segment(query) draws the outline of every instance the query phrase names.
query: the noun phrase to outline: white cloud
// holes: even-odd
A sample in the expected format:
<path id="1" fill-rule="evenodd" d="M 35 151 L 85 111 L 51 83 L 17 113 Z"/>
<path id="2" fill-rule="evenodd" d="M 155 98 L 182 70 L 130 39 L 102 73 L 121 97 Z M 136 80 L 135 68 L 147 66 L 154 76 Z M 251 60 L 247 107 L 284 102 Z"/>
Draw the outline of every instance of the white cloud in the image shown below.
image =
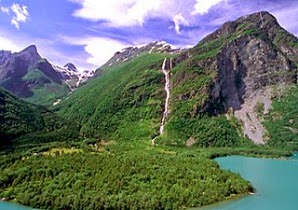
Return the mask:
<path id="1" fill-rule="evenodd" d="M 0 9 L 2 13 L 9 14 L 10 12 L 10 8 L 8 7 L 1 6 Z"/>
<path id="2" fill-rule="evenodd" d="M 226 0 L 196 0 L 196 3 L 194 9 L 195 9 L 192 13 L 192 15 L 198 14 L 202 15 L 208 13 L 209 9 L 218 4 Z"/>
<path id="3" fill-rule="evenodd" d="M 84 46 L 85 51 L 90 55 L 87 59 L 87 63 L 88 63 L 96 67 L 98 67 L 102 65 L 108 61 L 114 54 L 115 52 L 119 51 L 128 46 L 126 43 L 123 43 L 119 41 L 108 38 L 100 37 L 87 37 L 83 38 L 69 37 L 62 36 L 61 38 L 67 43 L 72 45 L 83 46 Z"/>
<path id="4" fill-rule="evenodd" d="M 147 20 L 157 18 L 161 18 L 169 21 L 173 21 L 175 28 L 176 32 L 180 33 L 180 25 L 188 25 L 188 17 L 190 17 L 190 14 L 194 7 L 194 0 L 144 0 L 110 0 L 106 1 L 98 0 L 69 0 L 81 6 L 81 8 L 77 10 L 73 13 L 74 16 L 90 20 L 95 22 L 98 21 L 104 21 L 106 26 L 113 27 L 121 27 L 142 26 Z"/>
<path id="5" fill-rule="evenodd" d="M 26 22 L 28 20 L 29 14 L 27 6 L 22 6 L 18 4 L 14 3 L 13 3 L 11 7 L 11 11 L 15 14 L 14 15 L 11 20 L 11 24 L 15 26 L 18 30 L 19 28 L 19 23 L 22 22 Z"/>
<path id="6" fill-rule="evenodd" d="M 180 13 L 178 14 L 173 17 L 173 21 L 175 26 L 175 30 L 177 34 L 181 34 L 180 31 L 180 25 L 189 25 L 188 21 L 180 14 L 182 13 Z"/>
<path id="7" fill-rule="evenodd" d="M 142 25 L 145 19 L 149 13 L 158 9 L 162 1 L 160 0 L 124 0 L 126 1 L 112 0 L 105 1 L 99 0 L 83 0 L 74 2 L 81 4 L 82 8 L 76 11 L 75 11 L 74 15 L 80 17 L 88 19 L 95 21 L 100 20 L 104 20 L 108 22 L 108 25 L 117 26 L 125 26 Z"/>
<path id="8" fill-rule="evenodd" d="M 16 52 L 21 50 L 20 46 L 16 44 L 16 43 L 8 39 L 1 36 L 0 37 L 0 50 L 5 50 L 9 51 Z"/>
<path id="9" fill-rule="evenodd" d="M 18 4 L 14 3 L 9 7 L 7 7 L 1 6 L 0 9 L 1 12 L 10 16 L 12 12 L 13 16 L 12 14 L 11 24 L 15 26 L 18 30 L 20 26 L 19 27 L 20 22 L 25 22 L 28 20 L 29 16 L 28 7 L 26 6 L 22 6 Z"/>
<path id="10" fill-rule="evenodd" d="M 91 55 L 91 57 L 87 59 L 87 62 L 96 66 L 100 66 L 104 64 L 106 62 L 113 56 L 115 52 L 120 50 L 127 46 L 117 41 L 104 38 L 92 38 L 94 39 L 87 40 L 85 47 L 85 51 Z"/>

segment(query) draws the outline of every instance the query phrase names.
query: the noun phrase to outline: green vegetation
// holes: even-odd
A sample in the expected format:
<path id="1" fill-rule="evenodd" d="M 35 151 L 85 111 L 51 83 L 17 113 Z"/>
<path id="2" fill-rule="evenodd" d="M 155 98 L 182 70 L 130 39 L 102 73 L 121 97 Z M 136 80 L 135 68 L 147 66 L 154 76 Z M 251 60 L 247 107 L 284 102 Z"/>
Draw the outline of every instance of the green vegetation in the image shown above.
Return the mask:
<path id="1" fill-rule="evenodd" d="M 64 84 L 59 84 L 53 81 L 47 76 L 38 69 L 34 67 L 28 69 L 28 73 L 22 78 L 22 80 L 27 82 L 32 83 L 31 88 L 30 90 L 34 93 L 31 97 L 24 99 L 29 102 L 38 104 L 48 106 L 52 105 L 55 100 L 60 99 L 67 95 L 69 91 L 68 85 Z"/>
<path id="2" fill-rule="evenodd" d="M 26 133 L 32 132 L 35 130 L 41 130 L 43 127 L 43 121 L 41 116 L 42 108 L 27 103 L 18 99 L 2 89 L 0 89 L 0 131 L 1 135 L 9 137 L 19 136 Z"/>
<path id="3" fill-rule="evenodd" d="M 279 30 L 278 30 L 276 34 L 274 39 L 274 43 L 277 45 L 283 45 L 287 47 L 296 48 L 298 48 L 298 44 L 297 39 L 294 35 L 289 35 L 289 34 L 286 30 L 282 29 L 281 29 Z"/>
<path id="4" fill-rule="evenodd" d="M 160 54 L 148 54 L 141 56 L 121 65 L 109 68 L 98 78 L 94 79 L 76 91 L 63 101 L 55 108 L 69 120 L 77 122 L 81 124 L 81 135 L 88 137 L 95 137 L 100 139 L 113 140 L 135 140 L 150 139 L 158 133 L 162 112 L 162 105 L 164 98 L 163 84 L 164 76 L 160 70 L 164 56 Z"/>
<path id="5" fill-rule="evenodd" d="M 0 88 L 0 136 L 1 140 L 0 142 L 0 146 L 10 146 L 13 142 L 18 144 L 47 142 L 54 141 L 70 139 L 73 140 L 78 137 L 77 129 L 78 130 L 77 126 L 66 121 L 62 118 L 53 113 L 45 108 L 41 106 L 34 105 L 27 102 L 21 100 L 13 96 L 6 91 Z"/>
<path id="6" fill-rule="evenodd" d="M 227 120 L 225 115 L 215 116 L 209 112 L 207 105 L 210 101 L 210 89 L 217 76 L 217 70 L 215 69 L 202 68 L 199 62 L 205 62 L 206 59 L 212 59 L 217 55 L 222 44 L 220 40 L 215 40 L 202 45 L 200 44 L 189 52 L 196 53 L 207 48 L 214 49 L 202 54 L 195 55 L 185 60 L 176 66 L 171 72 L 171 84 L 172 88 L 170 106 L 170 114 L 166 126 L 164 137 L 160 139 L 160 143 L 164 142 L 174 144 L 182 145 L 189 139 L 193 139 L 196 145 L 202 147 L 219 147 L 240 145 L 241 140 L 237 132 L 237 128 L 234 123 L 231 123 Z M 211 109 L 214 113 L 218 112 L 222 112 L 222 106 L 214 104 Z"/>
<path id="7" fill-rule="evenodd" d="M 238 39 L 255 38 L 265 40 L 269 38 L 262 28 L 257 29 L 254 23 L 245 22 L 240 25 L 226 24 L 226 31 L 218 31 L 216 37 L 209 36 L 192 49 L 174 57 L 175 66 L 170 73 L 171 86 L 170 111 L 166 121 L 164 135 L 158 135 L 165 101 L 164 78 L 161 68 L 164 58 L 174 56 L 165 54 L 144 54 L 117 66 L 107 67 L 99 77 L 92 80 L 67 97 L 50 111 L 43 107 L 30 104 L 18 99 L 0 89 L 0 143 L 5 146 L 0 152 L 0 197 L 34 207 L 48 209 L 177 209 L 207 205 L 253 191 L 252 186 L 238 175 L 228 171 L 223 171 L 212 159 L 219 156 L 236 154 L 256 156 L 274 157 L 289 156 L 291 150 L 298 149 L 297 105 L 298 99 L 297 85 L 273 102 L 273 108 L 269 114 L 263 115 L 264 105 L 258 104 L 254 109 L 264 121 L 270 140 L 266 146 L 256 146 L 241 137 L 241 124 L 233 115 L 231 110 L 224 110 L 223 100 L 212 96 L 213 85 L 217 82 L 219 69 L 216 62 L 224 47 L 230 43 L 237 44 Z M 45 104 L 59 96 L 64 87 L 58 86 L 42 73 L 32 67 L 23 79 L 27 81 L 35 80 L 34 94 L 36 99 Z M 283 34 L 276 34 L 276 44 L 282 39 Z M 185 145 L 194 146 L 185 149 Z"/>
<path id="8" fill-rule="evenodd" d="M 2 155 L 0 159 L 0 167 L 1 171 L 0 180 L 0 196 L 9 199 L 14 199 L 19 203 L 38 208 L 49 209 L 178 209 L 189 207 L 201 206 L 224 200 L 236 195 L 245 194 L 252 191 L 250 184 L 238 175 L 228 171 L 222 171 L 215 162 L 205 157 L 208 153 L 203 153 L 198 150 L 184 150 L 172 147 L 155 147 L 143 142 L 132 142 L 128 143 L 121 143 L 106 146 L 106 151 L 100 153 L 87 146 L 76 144 L 77 148 L 84 148 L 84 152 L 67 154 L 45 155 L 41 152 L 31 150 L 32 154 L 28 152 Z"/>
<path id="9" fill-rule="evenodd" d="M 148 54 L 141 56 L 121 65 L 108 68 L 100 77 L 93 80 L 72 94 L 58 105 L 55 110 L 67 117 L 68 120 L 80 123 L 81 127 L 80 132 L 82 136 L 96 138 L 103 140 L 149 140 L 158 135 L 165 95 L 164 88 L 164 76 L 160 70 L 163 60 L 168 55 L 154 54 Z M 211 83 L 216 74 L 212 71 L 206 71 L 195 66 L 188 59 L 173 69 L 171 74 L 172 90 L 171 113 L 166 126 L 166 132 L 159 142 L 172 144 L 175 143 L 182 144 L 191 137 L 195 138 L 197 145 L 206 147 L 211 146 L 233 146 L 238 145 L 239 141 L 236 129 L 226 120 L 225 116 L 215 117 L 211 117 L 207 115 L 201 115 L 198 113 L 208 99 L 208 93 L 206 89 Z M 179 100 L 182 96 L 186 100 Z"/>
<path id="10" fill-rule="evenodd" d="M 298 101 L 298 85 L 292 87 L 284 94 L 279 98 L 275 99 L 272 104 L 273 108 L 268 115 L 264 117 L 265 119 L 264 123 L 269 133 L 270 137 L 269 145 L 276 146 L 288 147 L 298 149 L 298 111 L 297 107 Z"/>

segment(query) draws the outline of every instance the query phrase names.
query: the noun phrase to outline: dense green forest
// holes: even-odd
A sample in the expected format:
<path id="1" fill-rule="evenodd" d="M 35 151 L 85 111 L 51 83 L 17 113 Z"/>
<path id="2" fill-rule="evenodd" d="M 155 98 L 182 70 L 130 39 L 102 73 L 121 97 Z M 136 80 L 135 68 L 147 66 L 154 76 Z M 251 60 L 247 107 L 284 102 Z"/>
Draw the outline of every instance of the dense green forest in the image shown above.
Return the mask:
<path id="1" fill-rule="evenodd" d="M 107 68 L 101 76 L 92 80 L 87 84 L 76 91 L 58 105 L 54 109 L 69 120 L 79 122 L 81 126 L 80 132 L 82 136 L 89 137 L 95 137 L 104 140 L 148 140 L 152 139 L 159 134 L 159 130 L 164 104 L 165 92 L 163 91 L 164 77 L 161 68 L 164 57 L 169 57 L 172 55 L 162 54 L 144 54 L 128 62 L 113 67 Z M 172 101 L 170 107 L 174 117 L 170 119 L 166 129 L 165 135 L 158 139 L 160 143 L 179 144 L 183 144 L 189 138 L 192 133 L 196 133 L 196 136 L 200 136 L 200 140 L 197 145 L 206 147 L 211 146 L 232 146 L 239 145 L 241 140 L 237 133 L 237 127 L 229 122 L 225 116 L 213 117 L 205 114 L 199 115 L 194 112 L 195 117 L 191 117 L 190 113 L 193 105 L 196 100 L 204 100 L 198 95 L 195 100 L 187 100 L 181 101 L 182 107 Z M 202 82 L 188 80 L 185 85 L 197 85 L 189 88 L 201 90 L 199 86 L 201 83 L 203 89 L 208 82 L 209 75 L 201 78 Z M 182 64 L 173 69 L 172 74 L 173 80 L 181 74 Z M 180 86 L 174 86 L 173 91 L 173 97 L 177 96 Z M 190 72 L 189 68 L 184 70 Z M 202 71 L 202 75 L 206 74 Z"/>
<path id="2" fill-rule="evenodd" d="M 298 86 L 291 81 L 291 86 L 280 90 L 281 86 L 269 86 L 274 89 L 272 108 L 268 114 L 263 114 L 262 104 L 255 110 L 267 130 L 266 136 L 268 140 L 267 145 L 255 145 L 249 140 L 242 136 L 242 125 L 225 106 L 228 96 L 215 97 L 212 91 L 216 83 L 220 89 L 219 79 L 219 53 L 226 54 L 222 50 L 230 44 L 234 46 L 252 39 L 266 45 L 266 39 L 274 39 L 267 49 L 274 49 L 285 44 L 285 39 L 295 42 L 297 38 L 290 36 L 281 30 L 272 38 L 253 22 L 247 22 L 245 17 L 243 24 L 228 23 L 220 30 L 206 38 L 192 49 L 184 51 L 179 55 L 151 53 L 145 53 L 118 65 L 105 67 L 99 76 L 90 80 L 84 85 L 62 100 L 60 104 L 49 109 L 23 101 L 0 89 L 0 198 L 43 209 L 181 209 L 202 206 L 245 195 L 253 191 L 253 187 L 238 174 L 222 170 L 212 159 L 216 157 L 235 154 L 266 157 L 290 156 L 291 152 L 298 149 L 298 112 L 297 108 L 298 98 Z M 171 92 L 168 116 L 166 120 L 164 135 L 160 135 L 159 130 L 164 109 L 166 94 L 164 90 L 165 78 L 161 70 L 164 58 L 172 58 L 174 67 L 170 71 Z M 32 69 L 24 79 L 41 79 L 45 77 Z M 238 86 L 244 78 L 234 77 L 230 79 Z M 294 56 L 288 61 L 294 69 Z M 44 91 L 36 91 L 37 96 L 44 96 Z M 293 76 L 293 71 L 286 76 Z M 263 88 L 269 88 L 266 83 Z"/>
<path id="3" fill-rule="evenodd" d="M 198 151 L 188 151 L 177 148 L 159 147 L 152 146 L 148 143 L 132 142 L 131 143 L 113 144 L 100 146 L 101 150 L 95 150 L 95 147 L 74 145 L 71 154 L 64 154 L 57 151 L 53 153 L 46 154 L 39 150 L 33 155 L 27 152 L 22 155 L 15 155 L 9 154 L 1 155 L 0 196 L 9 199 L 13 199 L 20 203 L 34 207 L 46 209 L 177 209 L 185 207 L 201 206 L 224 200 L 233 196 L 250 192 L 252 188 L 248 182 L 243 180 L 240 176 L 228 171 L 222 171 L 215 162 L 207 158 Z"/>
<path id="4" fill-rule="evenodd" d="M 164 57 L 162 54 L 146 54 L 120 65 L 109 68 L 99 77 L 92 80 L 60 103 L 55 109 L 69 120 L 77 122 L 81 124 L 81 135 L 88 137 L 95 137 L 100 139 L 115 140 L 136 140 L 149 139 L 158 134 L 165 94 L 163 90 L 164 76 L 160 70 Z"/>
<path id="5" fill-rule="evenodd" d="M 270 138 L 269 145 L 273 146 L 294 148 L 298 149 L 298 111 L 297 107 L 298 101 L 298 85 L 294 86 L 288 87 L 286 93 L 284 90 L 279 92 L 283 94 L 281 94 L 275 98 L 273 102 L 271 111 L 266 115 L 261 115 L 267 130 L 269 138 Z"/>
<path id="6" fill-rule="evenodd" d="M 49 110 L 44 107 L 32 104 L 19 99 L 2 89 L 0 89 L 0 146 L 8 146 L 14 144 L 18 144 L 33 143 L 38 144 L 44 142 L 57 141 L 61 140 L 61 141 L 69 139 L 74 140 L 78 138 L 78 126 L 65 120 L 61 117 Z"/>

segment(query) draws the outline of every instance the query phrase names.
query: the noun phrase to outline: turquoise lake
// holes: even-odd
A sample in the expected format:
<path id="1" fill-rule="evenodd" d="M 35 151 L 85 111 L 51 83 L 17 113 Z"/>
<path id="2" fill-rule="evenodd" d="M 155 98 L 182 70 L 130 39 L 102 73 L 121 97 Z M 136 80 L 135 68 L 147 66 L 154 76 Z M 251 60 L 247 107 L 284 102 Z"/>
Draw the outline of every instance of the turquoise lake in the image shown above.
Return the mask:
<path id="1" fill-rule="evenodd" d="M 295 155 L 287 160 L 252 158 L 240 156 L 232 156 L 219 158 L 215 159 L 222 168 L 238 173 L 245 179 L 250 181 L 256 190 L 256 194 L 237 200 L 223 203 L 203 209 L 214 210 L 298 210 L 298 152 Z"/>
<path id="2" fill-rule="evenodd" d="M 253 158 L 240 156 L 232 156 L 219 158 L 215 159 L 222 168 L 228 170 L 238 173 L 245 179 L 250 181 L 256 190 L 256 194 L 237 200 L 218 204 L 202 209 L 215 210 L 294 210 L 298 209 L 298 152 L 295 155 L 287 160 Z M 5 202 L 0 202 L 0 210 L 29 210 L 29 208 L 18 205 Z"/>
<path id="3" fill-rule="evenodd" d="M 1 202 L 0 200 L 0 210 L 35 210 L 32 208 L 27 207 L 12 203 L 8 202 Z"/>

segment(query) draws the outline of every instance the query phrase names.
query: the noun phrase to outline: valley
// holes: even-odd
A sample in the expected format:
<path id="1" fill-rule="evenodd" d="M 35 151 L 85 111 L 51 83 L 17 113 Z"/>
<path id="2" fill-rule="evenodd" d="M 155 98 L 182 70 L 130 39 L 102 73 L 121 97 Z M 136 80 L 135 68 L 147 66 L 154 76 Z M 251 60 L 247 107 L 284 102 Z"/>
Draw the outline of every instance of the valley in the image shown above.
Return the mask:
<path id="1" fill-rule="evenodd" d="M 39 55 L 35 46 L 31 46 L 23 51 L 15 54 L 0 51 L 0 71 L 1 75 L 0 106 L 0 199 L 5 200 L 40 209 L 185 209 L 195 207 L 202 207 L 219 202 L 233 199 L 258 192 L 253 183 L 244 179 L 238 174 L 223 168 L 214 159 L 221 156 L 240 155 L 267 158 L 282 158 L 291 156 L 298 148 L 298 90 L 297 81 L 298 75 L 297 38 L 279 25 L 276 18 L 268 12 L 257 12 L 226 23 L 190 49 L 175 49 L 165 42 L 153 42 L 143 46 L 125 48 L 120 52 L 116 52 L 112 58 L 94 72 L 79 73 L 74 65 L 69 63 L 63 67 L 53 65 Z"/>

